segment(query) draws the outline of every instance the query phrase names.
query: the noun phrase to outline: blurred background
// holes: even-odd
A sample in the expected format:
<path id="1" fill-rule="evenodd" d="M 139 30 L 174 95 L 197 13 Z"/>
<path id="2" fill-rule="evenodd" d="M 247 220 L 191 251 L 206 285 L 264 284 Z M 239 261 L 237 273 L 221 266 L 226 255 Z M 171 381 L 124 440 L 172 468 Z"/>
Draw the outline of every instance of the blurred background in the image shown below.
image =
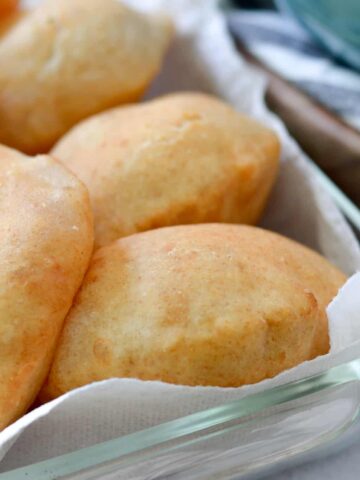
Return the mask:
<path id="1" fill-rule="evenodd" d="M 269 82 L 266 99 L 268 106 L 282 118 L 290 131 L 305 151 L 340 187 L 356 204 L 360 207 L 360 0 L 229 0 L 223 2 L 230 30 L 241 53 L 257 68 L 263 71 L 268 77 Z"/>

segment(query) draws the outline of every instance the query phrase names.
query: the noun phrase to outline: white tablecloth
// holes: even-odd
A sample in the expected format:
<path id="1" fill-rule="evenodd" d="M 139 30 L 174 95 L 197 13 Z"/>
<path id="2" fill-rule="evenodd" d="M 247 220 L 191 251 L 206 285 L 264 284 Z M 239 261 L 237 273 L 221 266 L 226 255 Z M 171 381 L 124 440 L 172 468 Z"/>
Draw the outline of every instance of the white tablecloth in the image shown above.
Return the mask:
<path id="1" fill-rule="evenodd" d="M 281 474 L 276 474 L 266 477 L 267 480 L 357 480 L 360 476 L 360 437 L 359 440 L 347 449 L 335 455 L 332 455 L 324 459 L 312 461 L 290 469 L 284 470 Z"/>

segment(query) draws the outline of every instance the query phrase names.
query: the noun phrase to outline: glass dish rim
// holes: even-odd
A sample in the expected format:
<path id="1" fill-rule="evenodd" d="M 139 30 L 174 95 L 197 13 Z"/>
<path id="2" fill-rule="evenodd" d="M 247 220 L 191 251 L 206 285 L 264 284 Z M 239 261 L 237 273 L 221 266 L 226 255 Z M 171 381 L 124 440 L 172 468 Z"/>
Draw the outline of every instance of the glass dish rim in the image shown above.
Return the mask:
<path id="1" fill-rule="evenodd" d="M 268 408 L 305 397 L 309 395 L 360 380 L 360 358 L 331 368 L 321 373 L 250 395 L 244 398 L 178 418 L 143 430 L 119 437 L 36 463 L 0 474 L 0 480 L 23 480 L 31 478 L 38 480 L 48 480 L 81 473 L 83 471 L 91 471 L 97 467 L 133 454 L 139 453 L 153 447 L 160 447 L 152 458 L 160 454 L 166 453 L 169 448 L 167 444 L 170 440 L 183 440 L 182 445 L 186 446 L 186 438 L 193 434 L 200 434 L 198 441 L 202 440 L 201 435 L 205 437 L 209 428 L 216 426 L 225 428 L 229 421 L 239 420 L 250 415 L 255 415 Z"/>

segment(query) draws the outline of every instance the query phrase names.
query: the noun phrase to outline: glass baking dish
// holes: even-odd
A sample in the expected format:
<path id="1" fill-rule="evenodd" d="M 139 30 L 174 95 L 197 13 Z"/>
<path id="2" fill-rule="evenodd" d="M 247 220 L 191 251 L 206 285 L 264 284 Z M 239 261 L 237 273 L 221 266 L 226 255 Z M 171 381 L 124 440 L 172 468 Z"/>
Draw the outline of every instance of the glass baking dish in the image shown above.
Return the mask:
<path id="1" fill-rule="evenodd" d="M 355 360 L 332 368 L 321 374 L 267 390 L 234 402 L 187 416 L 140 431 L 34 464 L 0 474 L 0 480 L 90 480 L 101 479 L 105 480 L 206 479 L 222 480 L 259 478 L 287 467 L 336 452 L 350 444 L 360 432 L 359 412 L 360 402 L 360 360 Z M 310 161 L 315 176 L 325 188 L 357 232 L 360 233 L 360 211 L 318 167 Z"/>
<path id="2" fill-rule="evenodd" d="M 0 480 L 46 480 L 55 479 L 80 480 L 101 479 L 105 480 L 124 479 L 230 479 L 257 478 L 306 459 L 327 455 L 348 445 L 354 436 L 360 432 L 359 412 L 360 400 L 360 359 L 333 368 L 322 374 L 291 383 L 224 405 L 187 416 L 141 431 L 9 472 L 0 475 Z"/>

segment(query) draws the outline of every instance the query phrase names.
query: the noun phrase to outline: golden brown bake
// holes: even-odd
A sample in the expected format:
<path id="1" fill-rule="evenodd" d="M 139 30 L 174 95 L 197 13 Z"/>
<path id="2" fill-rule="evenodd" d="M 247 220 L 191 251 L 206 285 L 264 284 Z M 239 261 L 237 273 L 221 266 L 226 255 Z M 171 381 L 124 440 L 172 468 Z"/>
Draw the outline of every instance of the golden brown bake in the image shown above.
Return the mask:
<path id="1" fill-rule="evenodd" d="M 177 93 L 139 105 L 110 110 L 85 121 L 72 129 L 55 147 L 51 152 L 81 178 L 88 188 L 94 212 L 95 224 L 95 244 L 100 247 L 123 236 L 163 226 L 180 224 L 214 222 L 245 223 L 253 224 L 257 221 L 263 209 L 277 172 L 279 152 L 279 143 L 274 133 L 254 120 L 240 114 L 223 102 L 211 96 L 197 93 Z"/>
<path id="2" fill-rule="evenodd" d="M 17 10 L 3 17 L 0 16 L 0 39 L 8 32 L 14 27 L 17 22 L 24 17 L 25 13 L 24 11 Z"/>
<path id="3" fill-rule="evenodd" d="M 0 45 L 0 142 L 29 153 L 46 152 L 62 134 L 81 119 L 110 107 L 138 99 L 156 74 L 169 41 L 171 28 L 166 19 L 145 16 L 126 7 L 117 0 L 47 0 L 27 15 L 3 39 Z"/>
<path id="4" fill-rule="evenodd" d="M 10 13 L 15 10 L 19 2 L 17 1 L 19 0 L 0 0 L 0 18 L 4 17 L 2 16 L 6 16 Z"/>
<path id="5" fill-rule="evenodd" d="M 24 18 L 27 11 L 23 9 L 18 9 L 14 8 L 13 10 L 2 12 L 1 7 L 1 0 L 0 1 L 0 40 L 8 32 L 23 18 Z"/>
<path id="6" fill-rule="evenodd" d="M 260 381 L 311 358 L 326 353 L 329 346 L 319 336 L 326 321 L 325 308 L 345 280 L 345 276 L 318 254 L 284 237 L 255 227 L 220 224 L 206 224 L 163 228 L 126 237 L 98 250 L 95 254 L 81 289 L 66 320 L 51 370 L 42 395 L 42 399 L 50 399 L 79 386 L 112 377 L 133 377 L 146 380 L 159 380 L 178 384 L 235 387 Z"/>
<path id="7" fill-rule="evenodd" d="M 91 254 L 93 242 L 93 232 L 91 208 L 85 188 L 69 171 L 48 156 L 28 157 L 0 145 L 0 357 L 0 430 L 25 412 L 35 398 L 47 374 L 61 327 L 86 270 Z"/>

